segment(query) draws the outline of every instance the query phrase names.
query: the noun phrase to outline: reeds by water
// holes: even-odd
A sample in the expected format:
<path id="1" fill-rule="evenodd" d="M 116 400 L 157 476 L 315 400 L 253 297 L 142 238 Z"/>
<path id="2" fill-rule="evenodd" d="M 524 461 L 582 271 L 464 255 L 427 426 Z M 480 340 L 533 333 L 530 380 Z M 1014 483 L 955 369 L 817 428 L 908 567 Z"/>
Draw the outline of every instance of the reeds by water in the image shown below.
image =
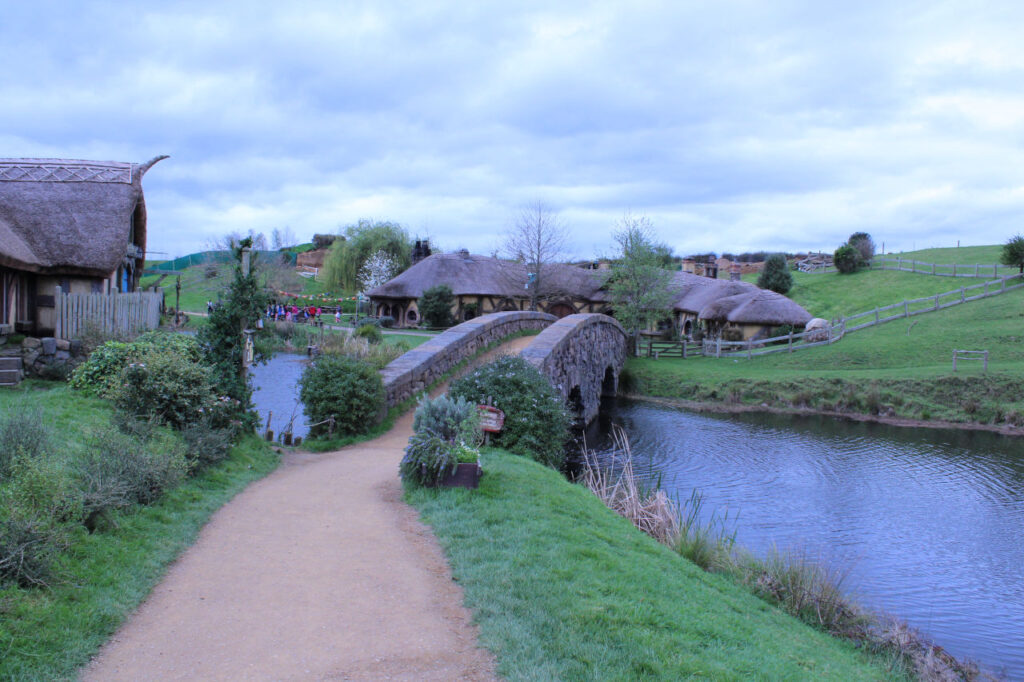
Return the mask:
<path id="1" fill-rule="evenodd" d="M 765 558 L 758 558 L 735 545 L 736 529 L 727 512 L 722 516 L 702 513 L 705 497 L 696 489 L 684 504 L 672 500 L 658 485 L 650 486 L 639 481 L 634 468 L 628 436 L 620 426 L 612 425 L 612 436 L 615 447 L 610 467 L 601 468 L 594 453 L 584 449 L 584 466 L 578 481 L 598 496 L 609 508 L 632 522 L 636 527 L 706 570 L 730 575 L 757 595 L 807 623 L 834 636 L 854 641 L 872 651 L 890 658 L 892 668 L 905 671 L 913 678 L 930 682 L 997 679 L 983 672 L 972 662 L 960 661 L 926 639 L 922 634 L 896 618 L 874 613 L 860 606 L 842 589 L 847 573 L 813 559 L 806 552 L 771 550 Z"/>

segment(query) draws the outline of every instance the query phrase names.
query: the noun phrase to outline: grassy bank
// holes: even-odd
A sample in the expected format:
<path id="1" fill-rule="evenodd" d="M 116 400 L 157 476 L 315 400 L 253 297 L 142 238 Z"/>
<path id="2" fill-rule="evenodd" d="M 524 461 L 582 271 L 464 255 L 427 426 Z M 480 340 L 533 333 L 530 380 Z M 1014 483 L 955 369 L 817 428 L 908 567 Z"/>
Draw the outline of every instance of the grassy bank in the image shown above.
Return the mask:
<path id="1" fill-rule="evenodd" d="M 191 477 L 150 505 L 112 512 L 109 523 L 92 535 L 80 526 L 71 531 L 69 548 L 58 557 L 54 579 L 49 588 L 0 587 L 0 679 L 70 679 L 148 594 L 174 559 L 194 541 L 204 523 L 221 506 L 250 483 L 275 469 L 279 457 L 265 444 L 251 436 L 234 447 L 228 459 Z M 111 409 L 105 401 L 39 382 L 27 382 L 18 390 L 0 390 L 0 413 L 22 404 L 42 413 L 44 422 L 55 430 L 55 455 L 67 461 L 81 451 L 83 435 L 109 424 Z"/>
<path id="2" fill-rule="evenodd" d="M 486 473 L 477 492 L 416 490 L 407 495 L 440 540 L 480 628 L 480 642 L 497 656 L 499 674 L 509 679 L 679 679 L 690 676 L 723 679 L 885 679 L 891 675 L 846 644 L 815 631 L 759 599 L 726 577 L 710 574 L 634 529 L 630 522 L 612 513 L 590 492 L 568 482 L 556 472 L 519 457 L 492 450 L 482 457 Z"/>
<path id="3" fill-rule="evenodd" d="M 797 408 L 881 415 L 898 418 L 1014 426 L 1024 425 L 1024 399 L 1019 390 L 1020 378 L 1024 373 L 1024 291 L 1019 291 L 854 332 L 835 345 L 753 358 L 629 359 L 624 386 L 626 391 L 650 396 L 737 405 Z M 982 373 L 981 362 L 963 362 L 955 375 L 951 370 L 952 349 L 989 350 L 989 373 Z"/>

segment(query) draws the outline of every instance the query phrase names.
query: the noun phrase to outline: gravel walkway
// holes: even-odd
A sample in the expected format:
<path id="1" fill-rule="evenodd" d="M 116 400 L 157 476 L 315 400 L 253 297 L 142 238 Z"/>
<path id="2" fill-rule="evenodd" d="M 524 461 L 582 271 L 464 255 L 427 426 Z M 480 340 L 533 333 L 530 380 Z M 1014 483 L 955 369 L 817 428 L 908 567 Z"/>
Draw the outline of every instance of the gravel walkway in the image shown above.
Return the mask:
<path id="1" fill-rule="evenodd" d="M 453 582 L 445 558 L 430 530 L 419 522 L 416 512 L 402 501 L 397 468 L 411 430 L 412 416 L 408 413 L 383 437 L 327 454 L 292 454 L 274 473 L 249 487 L 215 514 L 192 547 L 171 566 L 165 578 L 83 672 L 85 680 L 336 680 L 357 679 L 434 680 L 493 680 L 494 660 L 479 647 L 460 588 Z M 519 351 L 531 338 L 514 339 L 488 355 Z"/>

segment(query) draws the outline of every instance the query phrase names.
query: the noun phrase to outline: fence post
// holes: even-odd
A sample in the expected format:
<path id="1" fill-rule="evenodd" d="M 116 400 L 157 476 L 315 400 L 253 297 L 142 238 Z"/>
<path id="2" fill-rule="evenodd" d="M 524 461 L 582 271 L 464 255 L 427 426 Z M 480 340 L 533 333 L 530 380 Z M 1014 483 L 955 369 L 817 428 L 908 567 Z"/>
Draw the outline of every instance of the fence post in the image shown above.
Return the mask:
<path id="1" fill-rule="evenodd" d="M 1005 293 L 1006 285 L 1006 278 L 1002 278 L 1001 281 L 1001 292 Z"/>
<path id="2" fill-rule="evenodd" d="M 717 340 L 716 357 L 719 358 L 721 357 L 721 337 L 719 336 Z"/>
<path id="3" fill-rule="evenodd" d="M 933 263 L 932 266 L 932 274 L 935 275 L 936 273 L 936 264 Z"/>
<path id="4" fill-rule="evenodd" d="M 912 272 L 916 272 L 916 260 L 913 260 L 911 261 L 912 265 Z"/>
<path id="5" fill-rule="evenodd" d="M 957 351 L 953 349 L 952 360 L 952 371 L 955 372 L 957 371 Z"/>
<path id="6" fill-rule="evenodd" d="M 985 350 L 984 357 L 983 371 L 987 373 L 988 362 L 989 352 Z"/>
<path id="7" fill-rule="evenodd" d="M 957 276 L 956 271 L 956 264 L 954 263 L 952 267 L 952 276 L 955 277 Z"/>
<path id="8" fill-rule="evenodd" d="M 875 323 L 877 324 L 879 321 L 879 311 L 878 306 L 876 306 L 875 311 Z"/>
<path id="9" fill-rule="evenodd" d="M 939 306 L 939 295 L 934 296 L 934 301 L 933 310 L 937 310 Z"/>
<path id="10" fill-rule="evenodd" d="M 993 267 L 993 277 L 998 277 L 998 271 L 997 273 L 998 268 L 998 264 L 994 264 Z"/>
<path id="11" fill-rule="evenodd" d="M 748 339 L 747 343 L 748 349 L 747 347 L 748 353 L 748 360 L 751 359 L 752 355 L 752 339 Z"/>
<path id="12" fill-rule="evenodd" d="M 793 332 L 791 331 L 789 332 L 788 341 L 788 352 L 790 353 L 792 352 Z"/>

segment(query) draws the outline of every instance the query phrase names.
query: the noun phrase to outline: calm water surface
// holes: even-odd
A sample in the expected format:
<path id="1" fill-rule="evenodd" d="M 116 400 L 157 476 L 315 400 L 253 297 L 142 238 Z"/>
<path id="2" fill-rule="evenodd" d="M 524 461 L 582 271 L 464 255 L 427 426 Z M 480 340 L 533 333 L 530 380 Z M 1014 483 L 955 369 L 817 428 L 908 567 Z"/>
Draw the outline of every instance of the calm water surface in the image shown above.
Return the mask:
<path id="1" fill-rule="evenodd" d="M 298 380 L 309 362 L 307 356 L 298 354 L 279 353 L 266 364 L 252 367 L 250 371 L 255 388 L 253 400 L 261 420 L 261 431 L 266 427 L 268 413 L 272 412 L 271 427 L 277 438 L 294 414 L 293 435 L 305 437 L 309 431 L 299 398 Z"/>
<path id="2" fill-rule="evenodd" d="M 737 542 L 761 556 L 773 546 L 789 548 L 850 571 L 845 586 L 865 605 L 897 615 L 959 657 L 973 658 L 989 668 L 1002 669 L 1010 679 L 1024 679 L 1024 441 L 987 433 L 903 428 L 822 418 L 767 415 L 705 415 L 648 403 L 619 400 L 589 429 L 588 442 L 599 451 L 609 447 L 607 433 L 611 420 L 623 426 L 630 437 L 636 469 L 650 480 L 660 475 L 663 489 L 685 500 L 695 487 L 704 493 L 706 512 L 737 514 Z"/>

